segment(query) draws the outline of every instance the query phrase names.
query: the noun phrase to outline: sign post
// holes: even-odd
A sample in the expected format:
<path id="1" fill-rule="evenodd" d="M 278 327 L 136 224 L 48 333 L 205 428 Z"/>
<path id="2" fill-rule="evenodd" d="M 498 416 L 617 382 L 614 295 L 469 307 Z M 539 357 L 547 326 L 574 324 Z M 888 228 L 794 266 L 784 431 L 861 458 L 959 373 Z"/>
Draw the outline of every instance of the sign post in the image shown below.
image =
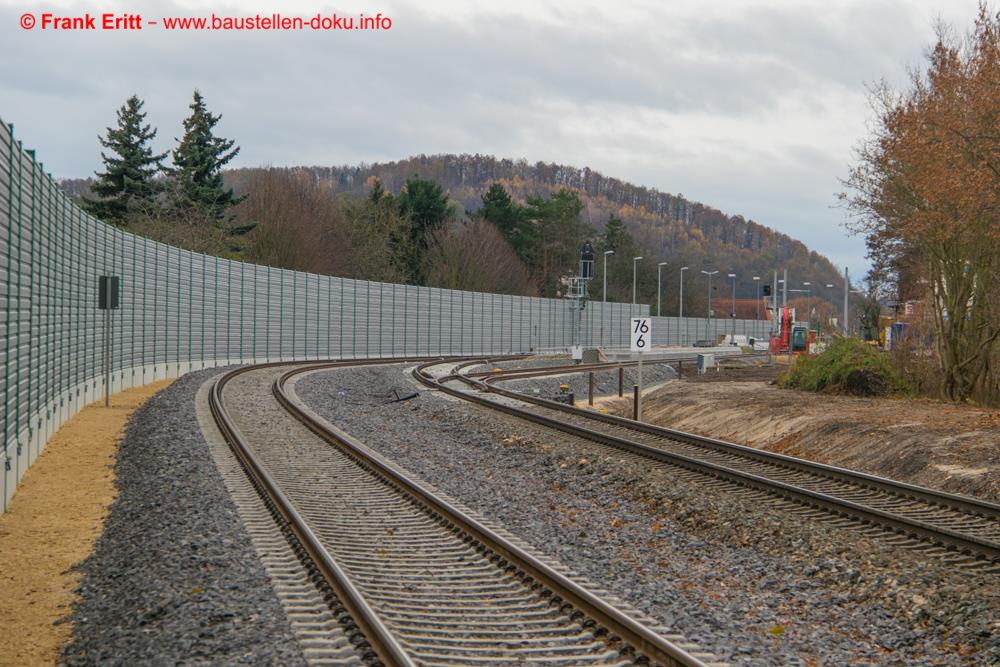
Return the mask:
<path id="1" fill-rule="evenodd" d="M 111 310 L 120 308 L 120 276 L 100 276 L 98 287 L 98 308 L 105 311 L 104 326 L 104 344 L 103 348 L 105 379 L 105 406 L 110 407 L 112 351 L 112 327 Z"/>
<path id="2" fill-rule="evenodd" d="M 630 350 L 638 354 L 638 380 L 634 394 L 633 416 L 636 421 L 641 421 L 642 364 L 643 354 L 650 346 L 652 341 L 651 320 L 647 318 L 632 318 L 630 329 Z"/>

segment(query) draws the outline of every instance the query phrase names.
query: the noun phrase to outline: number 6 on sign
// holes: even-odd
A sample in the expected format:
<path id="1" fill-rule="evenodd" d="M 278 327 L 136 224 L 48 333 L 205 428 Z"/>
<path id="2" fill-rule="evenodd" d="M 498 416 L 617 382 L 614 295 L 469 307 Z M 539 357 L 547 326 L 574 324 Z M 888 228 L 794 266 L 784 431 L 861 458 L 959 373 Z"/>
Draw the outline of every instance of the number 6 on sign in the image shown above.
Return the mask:
<path id="1" fill-rule="evenodd" d="M 651 323 L 649 318 L 632 318 L 630 332 L 630 350 L 633 352 L 643 352 L 650 347 L 651 339 Z"/>

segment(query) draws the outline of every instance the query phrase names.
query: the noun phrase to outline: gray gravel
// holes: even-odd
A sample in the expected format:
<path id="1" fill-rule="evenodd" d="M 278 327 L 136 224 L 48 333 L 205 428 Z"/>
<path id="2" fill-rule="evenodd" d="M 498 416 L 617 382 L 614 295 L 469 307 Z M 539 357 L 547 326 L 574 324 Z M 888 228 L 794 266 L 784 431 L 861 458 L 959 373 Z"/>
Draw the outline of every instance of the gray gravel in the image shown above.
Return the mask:
<path id="1" fill-rule="evenodd" d="M 314 408 L 385 455 L 513 531 L 517 535 L 605 586 L 721 657 L 740 665 L 818 664 L 823 665 L 979 665 L 1000 663 L 1000 589 L 996 576 L 952 571 L 941 561 L 858 534 L 775 510 L 772 506 L 671 476 L 640 461 L 613 454 L 581 441 L 428 392 L 404 403 L 389 403 L 394 388 L 412 392 L 413 383 L 396 367 L 345 369 L 300 379 L 296 391 Z"/>
<path id="2" fill-rule="evenodd" d="M 81 599 L 73 611 L 73 642 L 64 651 L 64 662 L 73 665 L 114 664 L 306 664 L 298 644 L 212 460 L 195 415 L 194 398 L 201 383 L 218 369 L 189 374 L 158 394 L 133 414 L 122 442 L 115 467 L 119 492 L 93 554 L 82 565 Z"/>
<path id="3" fill-rule="evenodd" d="M 589 388 L 588 372 L 576 372 L 565 374 L 499 382 L 498 386 L 515 391 L 550 398 L 560 394 L 560 385 L 565 384 L 569 385 L 569 391 L 575 393 L 576 402 L 583 402 L 587 400 Z M 643 363 L 643 390 L 653 385 L 678 378 L 676 372 L 670 365 L 661 363 Z M 618 369 L 612 369 L 605 371 L 595 371 L 595 395 L 600 396 L 618 395 Z M 626 396 L 631 396 L 633 384 L 638 383 L 638 372 L 636 367 L 625 367 L 624 372 L 624 391 Z"/>
<path id="4" fill-rule="evenodd" d="M 506 370 L 545 367 L 563 365 L 572 365 L 573 363 L 569 355 L 535 355 L 517 359 L 493 361 L 491 363 L 470 367 L 474 371 L 482 371 L 494 368 L 501 368 Z"/>

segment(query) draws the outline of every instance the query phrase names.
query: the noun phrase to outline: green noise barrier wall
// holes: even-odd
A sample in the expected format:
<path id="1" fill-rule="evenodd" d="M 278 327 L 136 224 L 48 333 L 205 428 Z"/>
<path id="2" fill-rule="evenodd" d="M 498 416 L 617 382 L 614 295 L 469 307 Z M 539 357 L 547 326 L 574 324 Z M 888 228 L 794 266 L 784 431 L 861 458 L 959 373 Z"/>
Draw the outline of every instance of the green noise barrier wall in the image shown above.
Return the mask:
<path id="1" fill-rule="evenodd" d="M 91 217 L 67 198 L 31 152 L 15 140 L 13 126 L 0 122 L 0 296 L 3 300 L 0 370 L 3 386 L 3 443 L 0 494 L 4 511 L 19 480 L 58 427 L 83 407 L 103 396 L 104 311 L 98 310 L 98 278 L 103 275 L 120 276 L 121 308 L 112 311 L 111 355 L 113 392 L 208 367 L 279 360 L 513 353 L 566 348 L 573 340 L 573 307 L 570 301 L 479 293 L 346 279 L 272 268 L 198 254 L 136 236 Z M 648 313 L 648 306 L 592 303 L 584 310 L 581 329 L 582 344 L 595 344 L 602 333 L 607 345 L 627 345 L 627 319 Z"/>
<path id="2" fill-rule="evenodd" d="M 571 301 L 481 293 L 330 277 L 232 261 L 188 251 L 140 237 L 90 217 L 65 196 L 40 162 L 14 138 L 14 127 L 0 122 L 0 298 L 3 302 L 0 372 L 3 385 L 3 449 L 0 453 L 0 498 L 4 512 L 17 484 L 56 429 L 88 403 L 101 399 L 104 391 L 104 312 L 98 309 L 98 277 L 105 275 L 120 276 L 120 308 L 113 310 L 110 349 L 112 392 L 215 366 L 285 360 L 491 354 L 564 350 L 573 343 L 575 307 Z M 579 341 L 586 346 L 627 347 L 629 318 L 649 315 L 649 306 L 589 302 L 580 319 Z M 655 345 L 676 345 L 727 333 L 765 336 L 768 322 L 665 318 L 652 319 Z"/>

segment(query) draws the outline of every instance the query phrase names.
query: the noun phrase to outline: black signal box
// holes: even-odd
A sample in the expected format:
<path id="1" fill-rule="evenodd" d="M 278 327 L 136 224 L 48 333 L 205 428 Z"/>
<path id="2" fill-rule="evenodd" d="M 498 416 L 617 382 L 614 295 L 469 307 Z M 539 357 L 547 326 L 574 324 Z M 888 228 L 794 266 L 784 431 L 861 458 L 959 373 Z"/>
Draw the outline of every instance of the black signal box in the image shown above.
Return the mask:
<path id="1" fill-rule="evenodd" d="M 120 308 L 120 276 L 99 276 L 98 308 L 103 310 Z"/>

